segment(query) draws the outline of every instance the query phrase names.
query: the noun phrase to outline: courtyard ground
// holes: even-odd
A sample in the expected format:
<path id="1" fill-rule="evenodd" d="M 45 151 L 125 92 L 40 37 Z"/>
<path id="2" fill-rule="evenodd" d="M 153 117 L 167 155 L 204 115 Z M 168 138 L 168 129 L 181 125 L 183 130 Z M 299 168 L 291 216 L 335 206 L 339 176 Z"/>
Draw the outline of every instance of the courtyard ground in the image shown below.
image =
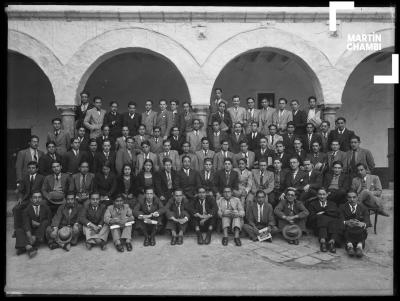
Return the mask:
<path id="1" fill-rule="evenodd" d="M 393 295 L 393 191 L 384 190 L 385 207 L 391 215 L 390 217 L 379 216 L 376 235 L 370 227 L 366 244 L 365 255 L 362 259 L 348 257 L 343 248 L 338 249 L 336 254 L 320 252 L 316 237 L 311 235 L 303 236 L 298 246 L 290 245 L 279 235 L 271 242 L 252 242 L 246 238 L 242 239 L 242 247 L 235 246 L 232 237 L 227 247 L 221 246 L 221 234 L 213 234 L 211 245 L 197 245 L 195 235 L 184 238 L 184 245 L 171 247 L 169 235 L 158 236 L 156 247 L 143 247 L 143 236 L 133 238 L 133 252 L 118 253 L 110 240 L 106 250 L 102 251 L 96 247 L 89 252 L 82 241 L 68 252 L 61 249 L 51 250 L 42 244 L 36 257 L 29 259 L 26 254 L 17 256 L 14 249 L 15 239 L 11 238 L 13 227 L 11 209 L 15 201 L 11 192 L 7 203 L 6 280 L 5 293 L 9 295 L 30 294 L 78 294 L 83 295 L 108 294 L 127 295 L 131 294 L 154 295 L 330 295 Z"/>

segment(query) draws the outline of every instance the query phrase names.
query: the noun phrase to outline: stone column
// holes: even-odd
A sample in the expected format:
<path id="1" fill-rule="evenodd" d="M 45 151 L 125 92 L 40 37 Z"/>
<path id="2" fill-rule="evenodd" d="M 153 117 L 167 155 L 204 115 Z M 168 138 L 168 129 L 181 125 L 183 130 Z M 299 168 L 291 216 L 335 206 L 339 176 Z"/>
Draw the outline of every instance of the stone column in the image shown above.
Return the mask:
<path id="1" fill-rule="evenodd" d="M 195 112 L 199 119 L 200 119 L 203 121 L 204 125 L 202 129 L 202 130 L 206 135 L 207 131 L 208 120 L 209 110 L 209 105 L 202 104 L 200 105 L 192 105 L 193 111 Z"/>
<path id="2" fill-rule="evenodd" d="M 61 113 L 62 125 L 64 130 L 69 132 L 70 136 L 73 137 L 75 136 L 75 106 L 71 105 L 58 105 L 57 108 Z"/>
<path id="3" fill-rule="evenodd" d="M 335 126 L 336 112 L 340 107 L 340 105 L 336 104 L 325 104 L 323 110 L 323 120 L 329 121 L 330 123 L 330 130 L 335 129 Z"/>

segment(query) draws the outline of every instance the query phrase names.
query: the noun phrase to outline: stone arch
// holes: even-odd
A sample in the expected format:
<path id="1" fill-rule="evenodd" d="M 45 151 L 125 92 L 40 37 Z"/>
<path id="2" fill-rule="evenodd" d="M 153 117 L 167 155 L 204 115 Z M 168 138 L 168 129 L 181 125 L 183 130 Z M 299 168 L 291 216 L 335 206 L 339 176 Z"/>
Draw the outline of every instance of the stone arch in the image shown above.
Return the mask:
<path id="1" fill-rule="evenodd" d="M 124 28 L 106 32 L 84 43 L 80 48 L 68 62 L 66 66 L 66 72 L 69 76 L 69 81 L 64 87 L 70 91 L 73 91 L 75 98 L 75 103 L 77 103 L 79 94 L 92 72 L 103 62 L 109 58 L 116 55 L 136 50 L 144 49 L 165 59 L 172 63 L 182 75 L 188 88 L 190 96 L 194 97 L 190 87 L 190 82 L 193 77 L 201 71 L 199 66 L 195 60 L 187 50 L 181 45 L 167 36 L 147 29 L 137 28 Z"/>
<path id="2" fill-rule="evenodd" d="M 216 79 L 218 75 L 229 62 L 235 58 L 245 53 L 259 49 L 264 49 L 268 48 L 277 51 L 284 51 L 291 54 L 303 67 L 312 78 L 313 86 L 320 103 L 326 102 L 330 97 L 323 88 L 329 85 L 330 78 L 333 68 L 331 62 L 320 50 L 310 43 L 295 35 L 279 29 L 273 28 L 259 28 L 240 33 L 222 42 L 209 56 L 206 60 L 203 66 L 203 70 L 208 77 L 212 79 Z"/>

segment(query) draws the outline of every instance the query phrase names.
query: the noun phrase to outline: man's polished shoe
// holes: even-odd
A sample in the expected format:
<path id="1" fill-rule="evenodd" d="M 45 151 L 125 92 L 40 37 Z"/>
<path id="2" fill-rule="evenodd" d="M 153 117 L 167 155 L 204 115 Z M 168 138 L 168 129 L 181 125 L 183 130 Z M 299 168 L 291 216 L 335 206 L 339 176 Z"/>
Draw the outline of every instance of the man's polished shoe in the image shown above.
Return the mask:
<path id="1" fill-rule="evenodd" d="M 52 251 L 53 250 L 57 248 L 59 248 L 59 245 L 56 243 L 51 243 L 50 245 L 49 243 L 49 247 Z"/>
<path id="2" fill-rule="evenodd" d="M 107 245 L 107 242 L 103 241 L 100 243 L 101 250 L 106 250 L 107 246 L 106 248 Z"/>
<path id="3" fill-rule="evenodd" d="M 234 238 L 234 243 L 235 241 L 236 246 L 241 246 L 242 245 L 241 242 L 240 238 Z"/>
<path id="4" fill-rule="evenodd" d="M 72 244 L 68 243 L 64 245 L 63 249 L 67 251 L 70 251 L 71 247 L 71 245 Z"/>
<path id="5" fill-rule="evenodd" d="M 327 247 L 325 242 L 321 243 L 320 244 L 320 251 L 323 252 L 327 252 Z"/>
<path id="6" fill-rule="evenodd" d="M 172 236 L 171 241 L 170 245 L 171 243 L 171 245 L 175 245 L 177 241 L 177 237 L 176 236 Z"/>
<path id="7" fill-rule="evenodd" d="M 156 243 L 155 238 L 153 235 L 150 239 L 150 246 L 155 246 Z"/>
<path id="8" fill-rule="evenodd" d="M 124 252 L 124 249 L 122 245 L 121 244 L 117 244 L 119 245 L 116 245 L 116 249 L 120 252 Z"/>
<path id="9" fill-rule="evenodd" d="M 293 241 L 294 245 L 299 245 L 299 240 L 297 239 Z"/>
<path id="10" fill-rule="evenodd" d="M 127 251 L 130 251 L 128 252 L 132 251 L 132 245 L 129 241 L 129 243 L 126 243 L 126 247 Z"/>
<path id="11" fill-rule="evenodd" d="M 210 244 L 211 240 L 211 232 L 207 232 L 205 240 L 202 242 L 207 245 Z"/>
<path id="12" fill-rule="evenodd" d="M 270 239 L 266 239 L 265 242 L 273 243 L 272 242 L 272 238 L 268 238 Z"/>
<path id="13" fill-rule="evenodd" d="M 353 257 L 355 254 L 354 249 L 355 248 L 346 246 L 346 251 L 350 257 Z"/>
<path id="14" fill-rule="evenodd" d="M 93 246 L 91 246 L 93 245 L 87 242 L 85 242 L 85 243 L 87 250 L 91 250 Z"/>
<path id="15" fill-rule="evenodd" d="M 178 236 L 177 240 L 177 244 L 180 245 L 184 244 L 183 243 L 183 236 Z"/>
<path id="16" fill-rule="evenodd" d="M 334 242 L 330 242 L 329 245 L 329 252 L 334 253 L 336 253 L 335 243 Z"/>
<path id="17" fill-rule="evenodd" d="M 18 248 L 16 252 L 16 256 L 17 254 L 18 256 L 25 253 L 26 251 L 26 249 L 24 248 Z"/>
<path id="18" fill-rule="evenodd" d="M 33 258 L 36 254 L 37 256 L 37 249 L 35 248 L 31 248 L 28 252 L 29 258 Z"/>
<path id="19" fill-rule="evenodd" d="M 223 237 L 222 240 L 222 245 L 227 246 L 228 244 L 228 237 Z"/>
<path id="20" fill-rule="evenodd" d="M 149 237 L 145 237 L 143 245 L 145 246 L 149 246 L 150 242 L 149 241 Z"/>
<path id="21" fill-rule="evenodd" d="M 203 239 L 201 234 L 197 234 L 197 243 L 200 245 L 204 244 L 203 243 Z"/>
<path id="22" fill-rule="evenodd" d="M 357 247 L 355 253 L 356 257 L 360 258 L 363 257 L 363 252 L 362 248 Z"/>

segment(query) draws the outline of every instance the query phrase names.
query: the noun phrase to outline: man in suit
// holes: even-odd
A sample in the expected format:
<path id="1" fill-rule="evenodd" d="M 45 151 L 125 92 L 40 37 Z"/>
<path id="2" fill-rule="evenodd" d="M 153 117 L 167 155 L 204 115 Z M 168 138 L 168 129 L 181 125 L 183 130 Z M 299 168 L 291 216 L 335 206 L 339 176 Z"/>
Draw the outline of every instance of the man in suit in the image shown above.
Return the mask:
<path id="1" fill-rule="evenodd" d="M 125 164 L 129 164 L 129 167 L 130 165 L 132 171 L 135 170 L 135 166 L 137 159 L 136 154 L 134 148 L 135 142 L 133 138 L 131 137 L 127 137 L 126 142 L 126 148 L 121 148 L 117 151 L 116 156 L 115 163 L 115 167 L 118 175 L 122 175 L 122 168 Z"/>
<path id="2" fill-rule="evenodd" d="M 328 121 L 322 121 L 320 126 L 320 130 L 321 142 L 322 142 L 321 147 L 321 152 L 327 153 L 330 149 L 330 144 L 328 144 L 329 132 L 330 126 L 330 122 Z M 332 141 L 331 142 L 332 144 Z"/>
<path id="3" fill-rule="evenodd" d="M 289 171 L 287 169 L 283 169 L 281 160 L 277 158 L 276 157 L 273 161 L 273 171 L 272 171 L 274 175 L 274 186 L 273 191 L 269 193 L 268 198 L 268 202 L 272 205 L 273 209 L 277 205 L 279 201 L 279 197 L 281 196 L 284 191 L 285 187 L 285 179 L 286 175 Z"/>
<path id="4" fill-rule="evenodd" d="M 118 107 L 118 103 L 115 101 L 111 101 L 110 104 L 110 111 L 105 114 L 103 125 L 108 125 L 110 130 L 110 135 L 113 137 L 117 137 L 120 135 L 122 127 L 123 122 L 122 120 L 122 116 L 118 111 L 117 113 Z"/>
<path id="5" fill-rule="evenodd" d="M 327 153 L 327 165 L 324 172 L 328 172 L 332 171 L 333 163 L 333 162 L 338 161 L 342 162 L 344 171 L 345 170 L 347 170 L 347 157 L 346 153 L 340 150 L 340 145 L 338 140 L 332 140 L 331 144 L 331 148 L 332 150 Z"/>
<path id="6" fill-rule="evenodd" d="M 350 257 L 356 256 L 357 257 L 363 257 L 363 246 L 368 235 L 367 228 L 371 226 L 369 213 L 367 207 L 359 203 L 357 193 L 351 190 L 347 194 L 347 202 L 339 207 L 344 226 L 345 248 Z"/>
<path id="7" fill-rule="evenodd" d="M 248 127 L 249 131 L 247 131 L 248 133 L 246 136 L 246 138 L 248 142 L 249 150 L 250 150 L 254 152 L 259 148 L 260 137 L 265 137 L 259 132 L 258 131 L 258 121 L 251 121 L 251 125 Z"/>
<path id="8" fill-rule="evenodd" d="M 193 203 L 190 210 L 193 217 L 197 238 L 197 242 L 199 245 L 206 244 L 210 244 L 211 240 L 211 234 L 214 228 L 218 212 L 218 208 L 217 204 L 215 200 L 212 196 L 208 195 L 205 187 L 200 186 L 197 191 L 197 196 Z M 204 239 L 203 235 L 206 231 L 206 238 Z"/>
<path id="9" fill-rule="evenodd" d="M 352 179 L 351 189 L 357 192 L 359 196 L 359 201 L 367 207 L 373 209 L 377 209 L 379 215 L 388 216 L 390 215 L 383 209 L 382 199 L 381 201 L 382 188 L 379 176 L 368 174 L 366 165 L 362 163 L 358 163 L 356 166 L 357 172 L 357 176 Z"/>
<path id="10" fill-rule="evenodd" d="M 87 158 L 89 165 L 89 172 L 94 173 L 96 173 L 95 164 L 95 157 L 98 149 L 96 139 L 93 138 L 89 140 L 89 149 L 87 153 Z"/>
<path id="11" fill-rule="evenodd" d="M 210 122 L 211 125 L 214 121 L 219 121 L 221 131 L 226 132 L 227 132 L 227 134 L 231 133 L 231 128 L 233 124 L 232 121 L 230 114 L 226 111 L 226 103 L 222 101 L 221 101 L 218 106 L 218 111 L 212 114 L 209 122 Z"/>
<path id="12" fill-rule="evenodd" d="M 100 246 L 102 250 L 105 250 L 110 230 L 108 227 L 104 227 L 104 215 L 106 210 L 106 206 L 104 204 L 100 204 L 100 194 L 96 192 L 92 192 L 90 196 L 90 202 L 88 206 L 84 206 L 80 212 L 78 219 L 83 228 L 83 233 L 85 236 L 85 241 L 86 247 L 89 251 L 93 246 L 98 245 Z"/>
<path id="13" fill-rule="evenodd" d="M 267 162 L 263 159 L 262 158 L 259 162 L 259 170 L 256 169 L 252 170 L 253 178 L 253 184 L 251 188 L 251 193 L 248 195 L 246 203 L 246 209 L 248 209 L 251 205 L 258 190 L 262 190 L 267 196 L 273 191 L 274 187 L 274 174 L 270 171 L 267 170 Z"/>
<path id="14" fill-rule="evenodd" d="M 346 119 L 343 117 L 338 117 L 335 122 L 336 128 L 336 129 L 329 132 L 328 139 L 328 145 L 331 145 L 331 140 L 335 140 L 339 141 L 340 145 L 340 150 L 346 152 L 350 149 L 350 138 L 354 136 L 355 134 L 354 132 L 346 128 Z"/>
<path id="15" fill-rule="evenodd" d="M 157 155 L 151 152 L 150 151 L 150 142 L 148 141 L 143 141 L 141 145 L 142 151 L 142 153 L 141 153 L 136 156 L 135 173 L 137 176 L 143 168 L 144 162 L 147 158 L 148 159 L 152 160 L 153 164 L 153 170 L 158 172 L 159 168 L 158 163 L 158 159 Z"/>
<path id="16" fill-rule="evenodd" d="M 245 212 L 240 200 L 236 197 L 232 197 L 232 190 L 231 186 L 227 185 L 223 188 L 223 197 L 217 199 L 218 211 L 218 215 L 222 220 L 222 225 L 223 233 L 222 244 L 227 247 L 228 241 L 228 229 L 230 226 L 234 234 L 234 241 L 237 246 L 241 246 L 240 233 L 243 221 L 243 217 L 245 216 Z"/>
<path id="17" fill-rule="evenodd" d="M 187 133 L 192 131 L 193 129 L 193 120 L 197 118 L 197 114 L 193 112 L 191 108 L 191 104 L 189 102 L 185 102 L 181 105 L 183 106 L 183 110 L 178 116 L 178 122 L 177 127 L 178 125 L 181 136 L 185 138 Z"/>
<path id="18" fill-rule="evenodd" d="M 209 125 L 212 125 L 212 114 L 217 113 L 219 109 L 219 105 L 222 101 L 226 107 L 228 103 L 226 100 L 222 99 L 222 89 L 220 88 L 216 88 L 214 89 L 215 95 L 215 99 L 211 102 L 210 107 L 210 114 L 208 119 Z"/>
<path id="19" fill-rule="evenodd" d="M 315 133 L 315 129 L 313 124 L 311 123 L 307 123 L 306 128 L 306 134 L 304 137 L 303 142 L 303 146 L 307 153 L 311 153 L 312 151 L 312 146 L 314 142 L 318 142 L 320 146 L 322 144 L 321 137 L 319 134 Z"/>
<path id="20" fill-rule="evenodd" d="M 129 132 L 131 136 L 135 136 L 137 134 L 137 130 L 139 126 L 142 122 L 141 118 L 142 118 L 141 114 L 137 113 L 136 112 L 136 103 L 132 101 L 131 100 L 128 104 L 128 112 L 122 114 L 122 122 L 123 126 L 127 126 L 129 130 Z"/>
<path id="21" fill-rule="evenodd" d="M 127 137 L 129 133 L 125 127 L 124 131 L 120 130 L 121 131 L 117 134 L 118 136 L 112 136 L 110 132 L 110 126 L 107 124 L 103 124 L 101 127 L 102 134 L 97 137 L 96 140 L 98 147 L 97 151 L 101 151 L 101 148 L 105 140 L 110 140 L 111 144 L 111 150 L 114 151 L 116 147 L 120 148 L 121 146 L 125 147 L 125 141 L 118 142 L 118 145 L 116 142 L 116 137 L 119 137 L 122 131 L 122 133 L 123 137 Z"/>
<path id="22" fill-rule="evenodd" d="M 305 135 L 306 132 L 307 114 L 306 112 L 300 109 L 299 110 L 300 106 L 299 100 L 295 99 L 291 101 L 292 114 L 293 118 L 293 123 L 295 127 L 295 134 L 298 135 Z"/>
<path id="23" fill-rule="evenodd" d="M 190 168 L 194 170 L 199 170 L 199 163 L 196 154 L 191 151 L 190 150 L 191 147 L 190 142 L 185 141 L 182 145 L 182 150 L 183 152 L 179 157 L 180 162 L 182 162 L 183 157 L 186 156 L 190 157 L 191 161 L 191 163 Z"/>
<path id="24" fill-rule="evenodd" d="M 81 162 L 83 161 L 87 161 L 87 153 L 84 151 L 79 151 L 79 139 L 77 138 L 72 138 L 71 141 L 71 150 L 67 152 L 64 156 L 63 163 L 64 161 L 64 172 L 71 175 L 78 172 L 79 167 Z"/>
<path id="25" fill-rule="evenodd" d="M 27 174 L 22 178 L 17 186 L 17 202 L 12 210 L 14 218 L 14 230 L 15 232 L 18 228 L 22 228 L 23 222 L 23 212 L 28 205 L 29 205 L 31 196 L 34 191 L 40 191 L 44 180 L 44 176 L 38 173 L 38 163 L 35 161 L 30 161 L 27 165 L 28 174 Z"/>
<path id="26" fill-rule="evenodd" d="M 208 131 L 208 138 L 210 145 L 210 149 L 217 153 L 221 150 L 221 145 L 223 140 L 225 140 L 229 139 L 229 137 L 227 133 L 220 130 L 220 126 L 219 121 L 214 121 L 212 124 L 212 131 Z"/>
<path id="27" fill-rule="evenodd" d="M 161 138 L 162 136 L 165 141 L 167 139 L 170 134 L 170 131 L 173 125 L 173 119 L 172 112 L 168 111 L 167 108 L 167 104 L 166 100 L 162 99 L 159 101 L 160 111 L 157 116 L 156 123 L 157 126 L 160 127 L 161 131 Z"/>
<path id="28" fill-rule="evenodd" d="M 224 159 L 224 168 L 220 170 L 217 171 L 215 175 L 215 186 L 217 190 L 216 196 L 216 200 L 220 198 L 224 190 L 225 185 L 226 186 L 230 186 L 233 191 L 238 191 L 239 189 L 239 176 L 237 172 L 233 170 L 233 160 L 229 157 Z"/>
<path id="29" fill-rule="evenodd" d="M 85 116 L 83 124 L 90 132 L 90 138 L 97 138 L 101 133 L 101 126 L 103 125 L 104 117 L 106 113 L 105 109 L 101 109 L 102 104 L 102 100 L 100 97 L 96 96 L 95 98 L 94 96 L 94 107 L 86 112 L 86 116 Z"/>
<path id="30" fill-rule="evenodd" d="M 287 188 L 291 187 L 295 189 L 296 189 L 297 194 L 300 195 L 303 193 L 305 185 L 308 183 L 308 176 L 304 171 L 300 170 L 299 165 L 299 161 L 297 157 L 292 157 L 289 161 L 290 169 L 288 173 L 286 174 L 284 182 L 284 187 L 281 187 L 285 190 Z M 284 199 L 285 195 L 283 192 L 279 198 L 280 200 Z"/>
<path id="31" fill-rule="evenodd" d="M 76 197 L 76 201 L 81 205 L 87 206 L 89 203 L 89 198 L 90 194 L 94 191 L 94 174 L 89 172 L 89 164 L 85 161 L 81 161 L 79 168 L 79 172 L 72 175 L 70 183 L 69 192 L 73 192 Z"/>
<path id="32" fill-rule="evenodd" d="M 308 158 L 303 161 L 304 171 L 306 173 L 307 177 L 307 184 L 304 186 L 303 191 L 299 197 L 299 199 L 303 204 L 308 205 L 308 200 L 312 198 L 317 196 L 317 193 L 318 189 L 322 187 L 323 178 L 322 173 L 314 168 L 314 163 Z"/>
<path id="33" fill-rule="evenodd" d="M 55 142 L 54 141 L 50 141 L 46 143 L 47 153 L 39 158 L 39 165 L 38 163 L 39 169 L 39 174 L 46 176 L 52 173 L 52 170 L 51 165 L 53 161 L 57 161 L 62 162 L 63 158 L 58 154 L 56 152 Z"/>
<path id="34" fill-rule="evenodd" d="M 177 126 L 178 125 L 180 121 L 179 120 L 180 116 L 179 107 L 179 101 L 175 99 L 169 101 L 170 107 L 170 111 L 172 114 L 173 126 Z"/>
<path id="35" fill-rule="evenodd" d="M 51 213 L 49 208 L 44 204 L 42 204 L 42 195 L 40 191 L 35 190 L 30 197 L 29 203 L 22 213 L 22 223 L 19 228 L 16 229 L 15 234 L 16 240 L 15 247 L 17 250 L 17 255 L 27 252 L 30 259 L 37 254 L 38 246 L 44 242 L 46 229 L 51 221 Z"/>
<path id="36" fill-rule="evenodd" d="M 285 108 L 287 104 L 287 100 L 284 98 L 280 98 L 278 101 L 278 110 L 276 110 L 272 116 L 272 123 L 276 125 L 278 129 L 278 134 L 284 134 L 286 131 L 286 126 L 288 122 L 293 120 L 292 112 L 285 109 Z"/>
<path id="37" fill-rule="evenodd" d="M 104 142 L 103 140 L 102 150 L 101 152 L 97 152 L 94 159 L 94 167 L 95 173 L 101 172 L 101 169 L 104 164 L 105 161 L 109 161 L 111 165 L 110 165 L 112 173 L 116 173 L 115 164 L 116 155 L 115 152 L 111 151 L 111 143 L 109 140 L 105 140 Z"/>
<path id="38" fill-rule="evenodd" d="M 269 226 L 271 233 L 276 233 L 277 231 L 276 223 L 271 204 L 268 201 L 267 195 L 264 190 L 258 190 L 256 193 L 256 202 L 252 202 L 247 211 L 246 214 L 247 223 L 243 225 L 243 229 L 252 241 L 258 241 L 257 237 L 260 233 L 259 234 L 259 230 Z M 268 240 L 272 243 L 272 238 Z"/>
<path id="39" fill-rule="evenodd" d="M 148 135 L 152 135 L 153 133 L 153 128 L 156 126 L 157 122 L 157 112 L 156 112 L 152 110 L 153 102 L 152 100 L 146 100 L 145 106 L 145 110 L 142 114 L 142 123 L 145 125 L 146 129 L 146 134 Z"/>
<path id="40" fill-rule="evenodd" d="M 200 173 L 196 170 L 194 170 L 190 168 L 191 162 L 191 160 L 189 156 L 186 156 L 182 157 L 182 168 L 178 171 L 179 181 L 179 185 L 182 189 L 186 197 L 190 202 L 191 203 L 194 199 L 196 192 L 196 191 L 201 184 L 201 180 Z"/>
<path id="41" fill-rule="evenodd" d="M 190 150 L 191 152 L 195 152 L 201 149 L 201 139 L 206 136 L 204 132 L 200 130 L 201 124 L 201 123 L 200 119 L 194 119 L 193 122 L 193 131 L 186 134 L 186 142 L 187 140 L 190 144 Z"/>
<path id="42" fill-rule="evenodd" d="M 199 164 L 199 170 L 201 173 L 204 169 L 204 164 L 203 166 L 204 160 L 204 159 L 208 158 L 212 160 L 215 154 L 215 152 L 209 149 L 209 141 L 207 137 L 203 137 L 201 140 L 201 150 L 200 150 L 195 153 L 197 157 Z"/>
<path id="43" fill-rule="evenodd" d="M 39 162 L 39 159 L 44 155 L 43 151 L 38 150 L 39 141 L 39 137 L 33 134 L 30 138 L 29 147 L 26 149 L 20 150 L 17 155 L 16 165 L 16 170 L 17 186 L 19 181 L 21 181 L 24 177 L 24 176 L 28 174 L 28 163 L 32 161 Z"/>
<path id="44" fill-rule="evenodd" d="M 117 151 L 122 148 L 126 148 L 126 140 L 129 135 L 130 137 L 129 132 L 130 134 L 128 126 L 123 126 L 121 131 L 122 135 L 123 136 L 118 137 L 115 142 L 115 150 Z M 111 142 L 112 144 L 112 140 L 111 139 L 107 139 Z M 103 145 L 101 144 L 99 145 L 101 146 Z M 99 140 L 98 143 L 99 144 Z"/>
<path id="45" fill-rule="evenodd" d="M 221 141 L 221 150 L 214 155 L 213 162 L 214 170 L 217 171 L 222 170 L 224 167 L 224 162 L 225 158 L 229 158 L 233 159 L 234 154 L 233 153 L 229 151 L 229 140 L 226 139 Z"/>
<path id="46" fill-rule="evenodd" d="M 289 169 L 290 165 L 289 162 L 290 158 L 294 155 L 287 153 L 286 151 L 282 141 L 278 141 L 275 146 L 276 146 L 275 154 L 272 160 L 279 159 L 282 163 L 282 169 Z M 295 140 L 295 144 L 296 146 L 296 141 L 298 140 Z"/>
<path id="47" fill-rule="evenodd" d="M 294 141 L 294 152 L 291 154 L 297 157 L 299 161 L 301 166 L 303 165 L 303 161 L 306 159 L 307 155 L 307 151 L 303 149 L 303 143 L 301 138 L 295 138 Z"/>
<path id="48" fill-rule="evenodd" d="M 290 153 L 293 153 L 294 151 L 294 139 L 297 138 L 301 138 L 301 136 L 295 134 L 296 129 L 294 124 L 293 121 L 291 121 L 287 123 L 287 131 L 286 133 L 282 135 L 282 140 L 286 150 Z"/>
<path id="49" fill-rule="evenodd" d="M 309 108 L 307 112 L 306 111 L 307 117 L 307 123 L 312 123 L 316 129 L 318 129 L 322 123 L 321 116 L 321 110 L 317 109 L 317 101 L 316 97 L 312 96 L 311 95 L 308 99 Z M 328 127 L 330 126 L 329 124 Z"/>
<path id="50" fill-rule="evenodd" d="M 248 170 L 252 170 L 255 160 L 255 156 L 254 152 L 248 150 L 248 144 L 246 140 L 245 139 L 240 142 L 240 152 L 234 155 L 234 167 L 238 167 L 238 160 L 242 158 L 245 158 L 247 163 L 246 162 L 246 167 Z"/>
<path id="51" fill-rule="evenodd" d="M 283 140 L 282 136 L 277 134 L 277 127 L 275 124 L 271 124 L 268 128 L 269 128 L 269 134 L 265 136 L 267 140 L 267 146 L 271 151 L 275 151 L 276 147 L 276 143 L 279 141 L 283 141 Z"/>
<path id="52" fill-rule="evenodd" d="M 177 171 L 172 168 L 172 160 L 169 158 L 164 158 L 162 163 L 163 167 L 157 174 L 155 178 L 155 186 L 154 184 L 156 194 L 159 198 L 163 205 L 165 205 L 167 201 L 171 198 L 174 190 L 179 187 L 179 176 Z"/>
<path id="53" fill-rule="evenodd" d="M 326 153 L 324 153 L 320 152 L 320 145 L 318 141 L 314 141 L 312 144 L 312 152 L 308 154 L 307 155 L 306 159 L 309 159 L 313 165 L 315 169 L 321 172 L 323 172 L 324 171 L 328 161 L 328 157 Z M 303 166 L 305 161 L 306 160 L 303 160 Z"/>
<path id="54" fill-rule="evenodd" d="M 43 183 L 41 190 L 43 197 L 50 209 L 54 215 L 60 205 L 64 204 L 66 195 L 70 186 L 70 176 L 65 173 L 61 173 L 61 163 L 57 161 L 52 161 L 52 167 L 53 173 L 45 177 Z"/>
<path id="55" fill-rule="evenodd" d="M 254 98 L 250 97 L 248 97 L 246 101 L 247 101 L 247 106 L 245 118 L 245 132 L 248 136 L 252 131 L 254 121 L 257 125 L 257 130 L 253 132 L 259 132 L 259 129 L 258 129 L 261 111 L 257 109 L 255 109 L 255 102 Z"/>
<path id="56" fill-rule="evenodd" d="M 326 187 L 327 191 L 329 194 L 328 199 L 339 205 L 346 201 L 346 194 L 350 188 L 350 180 L 347 175 L 343 171 L 343 164 L 339 161 L 335 161 L 332 165 L 332 172 L 325 174 L 323 182 L 323 187 Z"/>
<path id="57" fill-rule="evenodd" d="M 263 159 L 267 160 L 268 167 L 270 164 L 271 166 L 273 162 L 272 160 L 275 156 L 276 155 L 275 151 L 268 149 L 268 145 L 267 138 L 263 136 L 264 137 L 261 137 L 259 141 L 259 145 L 256 150 L 255 153 L 255 161 L 258 162 L 263 158 Z"/>
<path id="58" fill-rule="evenodd" d="M 61 119 L 59 118 L 55 118 L 52 120 L 53 130 L 53 131 L 47 133 L 47 135 L 46 142 L 53 141 L 56 143 L 56 152 L 61 155 L 63 155 L 66 153 L 70 146 L 70 134 L 66 131 L 61 129 Z"/>
<path id="59" fill-rule="evenodd" d="M 351 149 L 346 153 L 347 160 L 347 171 L 349 175 L 353 177 L 357 176 L 357 169 L 356 167 L 358 163 L 363 163 L 366 167 L 368 174 L 374 169 L 375 165 L 374 159 L 371 152 L 367 149 L 362 148 L 358 145 L 360 145 L 360 136 L 353 136 L 350 140 Z"/>
<path id="60" fill-rule="evenodd" d="M 78 220 L 82 206 L 76 202 L 74 193 L 67 193 L 65 204 L 59 206 L 56 213 L 53 217 L 51 224 L 46 231 L 46 235 L 48 242 L 50 250 L 60 247 L 67 251 L 70 251 L 71 246 L 75 246 L 82 232 L 82 226 Z M 72 236 L 70 241 L 64 242 L 62 237 L 60 237 L 60 231 L 63 227 L 67 227 L 71 228 L 71 236 Z"/>
<path id="61" fill-rule="evenodd" d="M 213 169 L 213 160 L 210 158 L 205 158 L 203 162 L 203 168 L 201 174 L 200 172 L 201 178 L 201 185 L 206 189 L 207 195 L 211 196 L 213 197 L 216 193 L 217 192 L 214 181 L 215 175 L 215 173 Z"/>
<path id="62" fill-rule="evenodd" d="M 239 123 L 243 126 L 245 125 L 246 113 L 246 109 L 243 107 L 239 106 L 240 104 L 240 99 L 238 95 L 234 95 L 232 98 L 232 102 L 233 106 L 228 108 L 227 111 L 230 114 L 231 118 L 233 124 Z"/>
<path id="63" fill-rule="evenodd" d="M 76 138 L 78 138 L 79 142 L 79 150 L 82 151 L 88 151 L 89 147 L 89 138 L 86 134 L 86 131 L 84 127 L 83 126 L 77 129 L 77 134 Z"/>
<path id="64" fill-rule="evenodd" d="M 180 131 L 178 126 L 173 126 L 171 130 L 172 133 L 171 134 L 169 137 L 169 139 L 171 143 L 171 149 L 177 151 L 179 155 L 182 154 L 182 145 L 185 140 L 184 136 L 181 135 Z"/>
<path id="65" fill-rule="evenodd" d="M 235 123 L 234 126 L 234 131 L 230 136 L 230 145 L 231 151 L 235 154 L 237 154 L 240 150 L 240 142 L 246 138 L 245 133 L 244 135 L 242 131 L 242 127 L 241 123 Z"/>
<path id="66" fill-rule="evenodd" d="M 140 124 L 138 128 L 138 134 L 135 136 L 133 138 L 135 142 L 135 144 L 138 148 L 137 151 L 140 152 L 138 151 L 142 152 L 141 144 L 142 142 L 147 140 L 150 139 L 150 136 L 146 134 L 146 129 L 144 124 Z"/>
<path id="67" fill-rule="evenodd" d="M 150 147 L 150 151 L 153 153 L 158 155 L 163 149 L 163 140 L 161 136 L 161 128 L 157 126 L 153 128 L 153 137 L 149 139 Z"/>
<path id="68" fill-rule="evenodd" d="M 171 150 L 171 142 L 168 140 L 164 140 L 163 143 L 163 151 L 158 154 L 158 164 L 162 169 L 163 165 L 163 159 L 166 158 L 170 158 L 172 162 L 172 168 L 175 170 L 179 170 L 181 166 L 181 162 L 179 160 L 179 155 L 177 151 L 175 150 Z"/>
<path id="69" fill-rule="evenodd" d="M 82 91 L 80 94 L 81 102 L 80 106 L 77 107 L 75 111 L 76 129 L 78 129 L 83 126 L 84 126 L 84 119 L 86 115 L 87 111 L 93 108 L 93 104 L 89 103 L 89 98 L 90 94 L 86 91 Z M 86 129 L 86 134 L 89 135 L 89 131 Z"/>
<path id="70" fill-rule="evenodd" d="M 269 130 L 268 129 L 269 125 L 273 123 L 273 114 L 275 113 L 276 109 L 269 106 L 269 102 L 267 98 L 263 98 L 261 102 L 263 108 L 260 113 L 259 122 L 259 130 L 263 135 L 267 135 L 269 134 Z"/>

